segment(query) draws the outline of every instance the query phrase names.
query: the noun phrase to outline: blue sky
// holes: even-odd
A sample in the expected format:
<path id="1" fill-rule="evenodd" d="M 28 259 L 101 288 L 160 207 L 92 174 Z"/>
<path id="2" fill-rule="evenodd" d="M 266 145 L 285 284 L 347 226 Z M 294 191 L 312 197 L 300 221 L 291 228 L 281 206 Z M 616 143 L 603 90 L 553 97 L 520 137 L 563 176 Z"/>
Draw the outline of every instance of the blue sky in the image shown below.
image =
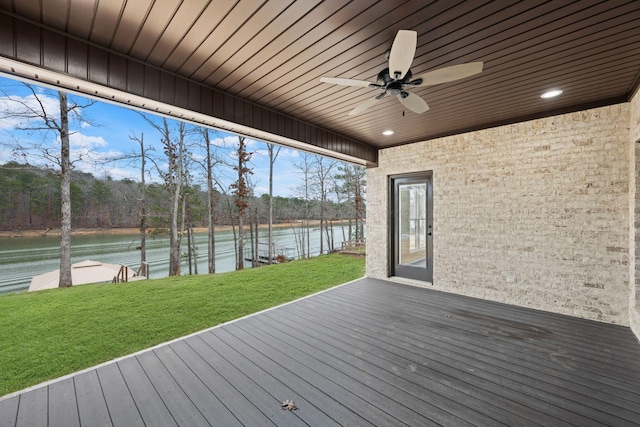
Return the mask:
<path id="1" fill-rule="evenodd" d="M 72 157 L 81 158 L 74 163 L 75 168 L 99 177 L 109 176 L 116 180 L 128 178 L 138 181 L 140 173 L 137 167 L 126 162 L 103 164 L 101 160 L 139 151 L 139 145 L 129 138 L 133 135 L 144 135 L 145 145 L 156 147 L 156 155 L 161 156 L 163 151 L 161 147 L 160 134 L 154 129 L 135 111 L 106 102 L 97 102 L 82 113 L 86 121 L 70 123 L 70 130 L 74 132 L 71 137 Z M 19 105 L 15 100 L 31 106 L 34 101 L 33 95 L 23 84 L 0 74 L 0 165 L 12 160 L 22 161 L 13 155 L 12 148 L 19 143 L 24 144 L 30 142 L 49 145 L 54 148 L 57 141 L 48 142 L 38 133 L 15 130 L 18 120 L 7 117 L 7 113 L 15 112 Z M 294 164 L 300 162 L 301 152 L 282 146 L 274 167 L 274 195 L 288 197 L 297 195 L 296 189 L 300 186 L 301 176 L 296 170 Z M 250 179 L 255 185 L 255 195 L 268 194 L 269 163 L 267 153 L 267 146 L 264 142 L 251 140 L 248 149 L 254 153 L 250 164 L 254 172 Z M 214 144 L 220 146 L 219 154 L 226 157 L 232 156 L 233 145 L 237 143 L 237 136 L 218 131 L 217 138 Z M 38 88 L 39 96 L 47 110 L 55 114 L 58 106 L 58 99 L 48 95 L 44 88 Z M 29 164 L 40 165 L 48 163 L 34 153 L 26 157 Z M 194 157 L 198 158 L 202 155 L 194 151 Z M 233 171 L 227 171 L 225 175 L 230 175 Z M 229 176 L 227 183 L 232 182 Z"/>

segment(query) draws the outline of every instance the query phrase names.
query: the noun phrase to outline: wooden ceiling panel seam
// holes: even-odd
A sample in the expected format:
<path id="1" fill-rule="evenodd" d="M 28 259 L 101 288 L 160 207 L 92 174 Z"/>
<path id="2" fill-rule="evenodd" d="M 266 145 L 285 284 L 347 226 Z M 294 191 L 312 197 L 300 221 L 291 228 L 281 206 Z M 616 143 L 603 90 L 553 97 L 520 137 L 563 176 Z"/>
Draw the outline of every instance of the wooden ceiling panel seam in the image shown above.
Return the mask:
<path id="1" fill-rule="evenodd" d="M 13 2 L 13 12 L 21 16 L 25 16 L 35 21 L 42 21 L 44 17 L 42 6 L 41 2 L 33 2 L 17 0 Z M 64 22 L 66 26 L 66 21 L 64 21 Z M 63 18 L 66 19 L 66 16 Z"/>
<path id="2" fill-rule="evenodd" d="M 549 105 L 560 104 L 567 106 L 581 104 L 588 100 L 590 101 L 599 98 L 606 89 L 605 97 L 626 97 L 626 82 L 629 76 L 623 80 L 617 79 L 610 81 L 604 81 L 600 78 L 586 79 L 580 82 L 581 88 L 570 85 L 562 86 L 565 91 L 561 100 L 541 100 L 539 91 L 531 91 L 521 94 L 520 98 L 509 102 L 499 101 L 488 99 L 484 102 L 480 101 L 475 102 L 462 97 L 453 98 L 450 103 L 441 105 L 434 103 L 433 114 L 425 113 L 430 117 L 436 117 L 440 120 L 446 119 L 448 115 L 455 115 L 461 117 L 470 114 L 478 114 L 473 112 L 479 110 L 485 110 L 486 114 L 497 115 L 503 110 L 509 112 L 521 107 L 535 112 L 547 109 Z M 625 75 L 633 74 L 633 70 L 629 68 Z M 476 108 L 468 108 L 470 104 Z M 375 121 L 375 116 L 370 119 Z"/>
<path id="3" fill-rule="evenodd" d="M 68 13 L 68 22 L 66 32 L 70 33 L 83 39 L 87 39 L 91 31 L 91 28 L 95 14 L 97 4 L 96 0 L 69 0 Z"/>
<path id="4" fill-rule="evenodd" d="M 510 35 L 503 35 L 509 44 L 509 49 L 502 49 L 495 45 L 489 46 L 475 51 L 474 54 L 477 58 L 484 61 L 486 65 L 494 66 L 500 63 L 498 59 L 503 59 L 503 62 L 512 62 L 514 58 L 505 58 L 505 53 L 501 52 L 517 52 L 517 50 L 518 35 L 508 34 Z M 564 36 L 572 36 L 576 39 L 575 32 L 578 30 L 571 28 L 566 28 Z M 494 57 L 493 53 L 489 54 L 487 51 L 502 53 L 502 57 Z M 532 53 L 520 54 L 519 58 L 529 58 Z M 547 37 L 546 43 L 560 38 L 556 36 L 557 37 Z M 548 50 L 548 46 L 544 46 L 536 50 L 539 52 Z M 544 41 L 540 40 L 533 43 L 536 45 L 541 45 Z M 438 67 L 433 67 L 429 69 L 438 68 L 440 66 L 444 66 L 446 64 L 438 62 Z M 421 64 L 417 64 L 417 66 L 414 65 L 413 69 L 419 69 Z M 531 36 L 527 32 L 526 37 L 531 40 Z M 587 19 L 586 17 L 581 19 L 582 22 Z M 560 44 L 562 42 L 556 42 L 556 45 Z M 418 57 L 419 61 L 423 57 Z M 526 34 L 522 32 L 519 34 Z M 544 33 L 542 33 L 544 38 Z"/>
<path id="5" fill-rule="evenodd" d="M 252 38 L 235 50 L 228 60 L 236 65 L 232 68 L 223 70 L 223 64 L 202 80 L 207 81 L 216 81 L 218 86 L 223 90 L 228 90 L 238 79 L 243 77 L 246 73 L 239 71 L 253 58 L 259 58 L 262 62 L 274 55 L 273 50 L 279 51 L 291 44 L 302 35 L 309 30 L 309 18 L 313 21 L 319 18 L 313 14 L 321 4 L 320 0 L 313 1 L 295 2 L 276 16 L 255 34 Z M 261 52 L 258 57 L 255 52 Z"/>
<path id="6" fill-rule="evenodd" d="M 214 8 L 211 1 L 207 4 L 181 39 L 176 41 L 174 47 L 168 52 L 162 50 L 157 47 L 149 54 L 149 61 L 153 63 L 158 63 L 161 67 L 173 72 L 177 70 L 184 60 L 189 56 L 183 46 L 190 46 L 192 50 L 201 46 L 203 42 L 207 39 L 224 18 L 235 5 L 238 0 L 216 0 L 216 4 Z M 170 26 L 174 25 L 171 22 Z"/>
<path id="7" fill-rule="evenodd" d="M 69 1 L 71 0 L 56 0 L 55 2 L 41 3 L 39 7 L 39 14 L 36 16 L 29 14 L 25 15 L 37 22 L 42 22 L 50 26 L 58 28 L 64 31 L 68 32 L 70 22 L 69 10 L 70 12 Z"/>
<path id="8" fill-rule="evenodd" d="M 581 29 L 569 28 L 566 25 L 561 28 L 555 28 L 551 31 L 543 31 L 534 37 L 530 37 L 528 42 L 533 44 L 528 47 L 523 49 L 517 49 L 511 44 L 510 39 L 505 40 L 493 44 L 495 55 L 482 55 L 487 63 L 497 64 L 504 63 L 511 63 L 517 59 L 530 62 L 531 56 L 537 53 L 552 51 L 557 47 L 570 45 L 572 41 L 581 39 L 588 34 L 588 29 L 595 27 L 602 28 L 603 31 L 616 32 L 620 32 L 610 27 L 601 21 L 600 17 L 594 17 L 597 22 L 591 23 L 586 18 L 580 21 Z M 636 19 L 626 14 L 629 25 L 634 25 L 633 21 Z M 510 50 L 499 46 L 500 43 L 509 43 Z"/>
<path id="9" fill-rule="evenodd" d="M 124 6 L 122 13 L 118 20 L 111 43 L 109 47 L 115 51 L 119 52 L 127 56 L 139 34 L 145 20 L 148 16 L 155 0 L 136 0 L 135 2 L 127 1 Z"/>
<path id="10" fill-rule="evenodd" d="M 167 57 L 173 53 L 178 48 L 182 49 L 187 34 L 192 33 L 195 25 L 200 21 L 200 17 L 204 14 L 207 9 L 212 9 L 213 0 L 182 0 L 170 22 L 168 24 L 164 32 L 147 56 L 147 61 L 150 59 L 153 52 L 160 52 L 159 66 L 164 67 Z M 226 3 L 216 0 L 216 9 L 220 14 L 220 8 Z M 173 39 L 167 43 L 165 35 L 170 34 Z M 224 15 L 224 7 L 222 10 Z"/>
<path id="11" fill-rule="evenodd" d="M 282 86 L 291 81 L 290 74 L 301 74 L 299 68 L 300 64 L 306 64 L 314 59 L 322 63 L 323 54 L 328 49 L 322 50 L 318 49 L 318 43 L 313 43 L 313 49 L 309 49 L 310 43 L 307 39 L 313 39 L 318 34 L 319 40 L 324 40 L 328 37 L 335 37 L 331 33 L 338 30 L 358 18 L 363 10 L 376 10 L 383 3 L 379 1 L 374 5 L 367 8 L 363 3 L 349 3 L 332 15 L 309 30 L 305 31 L 304 37 L 299 38 L 284 49 L 265 66 L 271 67 L 263 73 L 270 76 L 270 82 L 268 86 L 260 85 L 261 80 L 252 79 L 252 82 L 237 94 L 260 102 L 264 94 L 269 94 L 278 89 L 286 91 Z M 277 76 L 269 72 L 277 69 L 284 59 L 282 55 L 293 58 L 292 64 L 298 64 L 295 69 L 286 70 Z M 340 32 L 338 36 L 338 44 L 342 43 L 346 38 Z M 350 15 L 357 10 L 356 18 Z M 350 7 L 359 7 L 355 11 Z M 354 33 L 350 32 L 349 37 Z M 333 29 L 328 32 L 328 28 Z"/>
<path id="12" fill-rule="evenodd" d="M 418 46 L 416 53 L 417 60 L 422 62 L 414 62 L 412 69 L 418 75 L 431 69 L 439 68 L 445 64 L 458 61 L 460 57 L 470 57 L 488 62 L 486 51 L 497 51 L 494 38 L 499 36 L 501 40 L 507 41 L 511 47 L 521 34 L 529 38 L 538 21 L 546 19 L 543 17 L 533 20 L 515 15 L 501 21 L 501 24 L 509 25 L 508 29 L 500 31 L 493 26 L 486 27 L 473 33 L 446 44 L 436 45 L 432 41 Z M 558 8 L 549 10 L 540 7 L 546 14 L 553 13 Z M 417 71 L 426 63 L 430 64 L 421 72 Z M 545 3 L 559 7 L 559 2 Z M 489 19 L 494 17 L 483 17 L 483 19 Z M 484 34 L 485 30 L 491 34 Z M 473 41 L 469 42 L 470 37 Z"/>
<path id="13" fill-rule="evenodd" d="M 553 79 L 555 85 L 562 85 L 573 80 L 572 76 L 579 76 L 581 73 L 594 72 L 604 67 L 610 68 L 611 72 L 615 72 L 616 67 L 627 66 L 629 65 L 636 66 L 640 63 L 640 51 L 633 52 L 625 51 L 613 58 L 608 56 L 609 61 L 590 57 L 586 57 L 582 62 L 567 63 L 559 59 L 555 69 L 551 70 L 540 67 L 538 72 L 527 73 L 518 77 L 514 72 L 509 73 L 507 69 L 502 76 L 490 75 L 479 77 L 475 81 L 475 87 L 470 88 L 475 91 L 478 90 L 489 94 L 495 92 L 492 88 L 499 84 L 501 88 L 508 87 L 509 81 L 517 83 L 529 81 L 536 76 L 540 76 L 549 80 Z M 443 89 L 431 89 L 431 91 L 436 93 Z M 491 80 L 495 83 L 491 85 Z"/>
<path id="14" fill-rule="evenodd" d="M 220 81 L 212 77 L 218 72 L 226 75 L 230 72 L 230 68 L 237 68 L 236 57 L 238 50 L 243 48 L 246 44 L 258 37 L 258 34 L 253 32 L 253 27 L 259 28 L 260 32 L 267 26 L 292 4 L 288 2 L 283 2 L 282 9 L 276 9 L 270 8 L 267 3 L 260 9 L 260 13 L 256 13 L 243 22 L 240 27 L 252 28 L 252 31 L 237 31 L 230 35 L 226 42 L 222 44 L 216 50 L 215 54 L 211 56 L 193 71 L 191 75 L 195 78 L 208 84 L 212 84 L 224 91 L 224 87 L 220 86 Z M 263 10 L 269 10 L 269 16 L 264 16 Z"/>
<path id="15" fill-rule="evenodd" d="M 14 0 L 0 0 L 0 9 L 3 9 L 12 13 L 16 13 L 15 8 Z"/>
<path id="16" fill-rule="evenodd" d="M 176 71 L 177 73 L 196 80 L 195 70 L 201 69 L 216 53 L 220 46 L 228 42 L 231 37 L 244 26 L 249 19 L 265 6 L 267 0 L 239 0 L 215 29 L 209 35 L 188 57 Z"/>
<path id="17" fill-rule="evenodd" d="M 623 89 L 624 83 L 628 78 L 621 77 L 614 80 L 604 82 L 599 78 L 593 78 L 584 80 L 580 88 L 585 90 L 578 92 L 572 86 L 568 86 L 566 91 L 561 98 L 549 99 L 541 99 L 539 93 L 532 91 L 525 93 L 519 98 L 511 102 L 507 103 L 492 101 L 483 104 L 481 108 L 470 110 L 464 110 L 460 107 L 465 103 L 465 99 L 458 99 L 456 104 L 439 109 L 435 115 L 440 119 L 445 120 L 449 117 L 465 117 L 466 114 L 471 115 L 478 115 L 478 113 L 472 112 L 477 110 L 490 112 L 492 114 L 496 114 L 503 111 L 506 113 L 523 108 L 530 109 L 532 105 L 537 106 L 539 111 L 548 110 L 550 105 L 558 105 L 566 108 L 576 105 L 580 105 L 586 102 L 591 102 L 599 97 L 596 93 L 608 93 L 607 98 L 622 98 L 626 96 Z"/>
<path id="18" fill-rule="evenodd" d="M 116 0 L 98 0 L 92 27 L 89 39 L 93 43 L 107 47 L 111 46 L 113 41 L 118 24 L 123 13 L 126 4 L 126 0 L 119 0 L 119 5 Z"/>
<path id="19" fill-rule="evenodd" d="M 183 4 L 183 0 L 154 0 L 153 6 L 150 9 L 142 24 L 139 32 L 132 44 L 130 51 L 127 54 L 143 61 L 148 62 L 149 53 L 151 52 L 163 37 L 169 25 L 174 19 L 179 7 Z"/>
<path id="20" fill-rule="evenodd" d="M 269 84 L 271 79 L 278 77 L 282 64 L 286 63 L 291 70 L 282 73 L 290 74 L 298 74 L 297 65 L 301 59 L 309 50 L 309 44 L 306 40 L 313 41 L 313 50 L 315 55 L 323 49 L 318 44 L 328 37 L 341 37 L 338 32 L 324 30 L 327 23 L 340 19 L 350 12 L 356 12 L 351 8 L 355 6 L 373 8 L 374 6 L 368 6 L 355 2 L 341 2 L 342 6 L 325 19 L 316 19 L 316 24 L 304 29 L 303 34 L 297 37 L 293 37 L 290 43 L 285 43 L 267 58 L 258 59 L 256 55 L 242 64 L 242 68 L 248 68 L 228 89 L 241 96 L 245 96 L 251 99 L 255 99 L 249 92 L 253 86 L 261 87 L 265 84 Z M 234 90 L 234 86 L 241 85 L 246 81 L 241 90 Z M 320 39 L 315 39 L 315 33 L 319 33 Z M 334 30 L 341 26 L 333 26 Z"/>
<path id="21" fill-rule="evenodd" d="M 631 66 L 640 67 L 640 50 L 635 46 L 626 45 L 621 47 L 609 53 L 615 53 L 618 60 L 614 61 L 608 57 L 599 57 L 592 60 L 588 58 L 579 62 L 566 62 L 558 63 L 551 74 L 543 65 L 532 67 L 528 70 L 527 78 L 521 77 L 510 85 L 505 85 L 504 80 L 493 76 L 482 79 L 478 78 L 471 82 L 472 86 L 466 86 L 455 85 L 454 87 L 462 88 L 478 97 L 482 97 L 496 93 L 494 88 L 499 87 L 503 90 L 512 90 L 522 85 L 522 80 L 526 80 L 529 86 L 537 82 L 531 79 L 544 77 L 544 80 L 554 81 L 550 84 L 539 84 L 540 89 L 551 86 L 560 86 L 578 71 L 576 69 L 584 69 L 588 67 L 599 67 L 591 68 L 591 72 L 601 69 L 609 69 L 620 62 L 624 65 L 631 62 Z M 425 91 L 429 92 L 429 98 L 433 101 L 437 99 L 450 98 L 455 92 L 451 93 L 450 86 L 441 87 L 433 86 L 413 93 L 424 96 Z M 557 62 L 561 62 L 563 58 L 558 58 Z M 447 94 L 439 95 L 446 90 Z M 640 43 L 640 34 L 637 41 Z M 505 70 L 506 75 L 509 70 Z M 496 83 L 491 83 L 492 79 Z"/>

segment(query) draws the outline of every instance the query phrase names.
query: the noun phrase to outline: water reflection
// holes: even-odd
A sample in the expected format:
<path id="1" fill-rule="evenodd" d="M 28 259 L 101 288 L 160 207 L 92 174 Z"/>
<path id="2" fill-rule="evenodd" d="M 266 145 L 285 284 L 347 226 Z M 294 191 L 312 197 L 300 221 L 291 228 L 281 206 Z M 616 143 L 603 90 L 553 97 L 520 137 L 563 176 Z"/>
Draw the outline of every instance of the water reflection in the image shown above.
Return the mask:
<path id="1" fill-rule="evenodd" d="M 59 268 L 59 249 L 60 239 L 56 236 L 39 237 L 0 238 L 0 292 L 8 292 L 26 290 L 33 276 Z M 118 235 L 96 234 L 94 235 L 72 235 L 71 262 L 75 263 L 90 259 L 106 263 L 125 264 L 137 270 L 140 264 L 140 252 L 136 249 L 140 244 L 139 234 L 124 234 Z M 146 241 L 147 247 L 146 254 L 150 267 L 150 278 L 159 278 L 168 276 L 169 242 L 169 235 L 148 235 Z M 230 231 L 216 232 L 216 272 L 231 271 L 235 269 L 235 254 L 233 233 Z M 300 235 L 300 228 L 274 228 L 273 232 L 274 242 L 280 246 L 294 249 L 296 254 L 300 252 L 295 237 Z M 202 274 L 207 272 L 207 233 L 195 233 L 195 241 L 197 252 L 198 272 Z M 312 255 L 320 254 L 320 237 L 318 229 L 310 229 L 310 247 Z M 342 241 L 348 240 L 348 227 L 334 227 L 333 235 L 335 247 L 339 248 Z M 267 242 L 267 231 L 262 229 L 259 233 L 259 241 Z M 182 270 L 183 274 L 188 272 L 187 262 L 183 259 Z M 186 236 L 183 241 L 183 252 L 186 252 Z M 247 242 L 246 253 L 250 252 Z M 250 263 L 245 263 L 245 267 L 250 267 Z"/>

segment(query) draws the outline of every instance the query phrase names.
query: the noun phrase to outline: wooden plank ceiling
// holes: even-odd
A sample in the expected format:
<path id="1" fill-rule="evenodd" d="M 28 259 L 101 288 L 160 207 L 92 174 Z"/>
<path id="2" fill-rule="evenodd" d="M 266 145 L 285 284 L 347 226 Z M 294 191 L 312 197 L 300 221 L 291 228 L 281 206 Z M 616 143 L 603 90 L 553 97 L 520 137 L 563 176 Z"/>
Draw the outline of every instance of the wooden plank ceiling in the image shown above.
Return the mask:
<path id="1" fill-rule="evenodd" d="M 568 111 L 626 101 L 638 87 L 640 73 L 640 2 L 635 0 L 521 1 L 449 0 L 445 1 L 353 0 L 0 0 L 0 8 L 12 15 L 64 33 L 246 99 L 257 104 L 377 147 L 386 147 Z M 440 67 L 483 60 L 484 71 L 476 76 L 436 86 L 409 89 L 425 99 L 432 109 L 421 115 L 405 110 L 394 97 L 387 97 L 361 115 L 349 116 L 347 112 L 380 92 L 373 89 L 329 85 L 318 80 L 321 75 L 374 81 L 379 71 L 386 67 L 385 54 L 399 29 L 411 29 L 418 32 L 417 51 L 411 70 L 415 76 Z M 559 98 L 541 99 L 539 94 L 556 87 L 565 91 Z M 396 131 L 393 136 L 381 136 L 386 128 Z"/>

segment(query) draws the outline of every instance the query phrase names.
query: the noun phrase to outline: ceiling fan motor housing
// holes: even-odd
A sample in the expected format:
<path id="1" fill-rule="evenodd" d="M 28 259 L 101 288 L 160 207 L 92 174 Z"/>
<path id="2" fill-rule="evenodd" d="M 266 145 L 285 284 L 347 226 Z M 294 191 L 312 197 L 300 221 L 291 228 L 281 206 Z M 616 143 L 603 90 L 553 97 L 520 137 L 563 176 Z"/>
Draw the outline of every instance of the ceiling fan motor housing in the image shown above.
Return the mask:
<path id="1" fill-rule="evenodd" d="M 407 71 L 403 79 L 395 79 L 390 75 L 389 68 L 385 68 L 377 75 L 377 81 L 381 83 L 378 85 L 371 85 L 385 90 L 384 94 L 393 96 L 402 95 L 404 91 L 403 90 L 403 86 L 409 84 L 412 78 L 412 74 L 410 70 Z"/>
<path id="2" fill-rule="evenodd" d="M 386 87 L 391 83 L 398 82 L 402 84 L 406 84 L 410 82 L 412 77 L 411 69 L 407 71 L 403 79 L 399 80 L 395 79 L 390 75 L 389 68 L 386 68 L 379 72 L 377 79 L 378 82 L 383 82 Z"/>

